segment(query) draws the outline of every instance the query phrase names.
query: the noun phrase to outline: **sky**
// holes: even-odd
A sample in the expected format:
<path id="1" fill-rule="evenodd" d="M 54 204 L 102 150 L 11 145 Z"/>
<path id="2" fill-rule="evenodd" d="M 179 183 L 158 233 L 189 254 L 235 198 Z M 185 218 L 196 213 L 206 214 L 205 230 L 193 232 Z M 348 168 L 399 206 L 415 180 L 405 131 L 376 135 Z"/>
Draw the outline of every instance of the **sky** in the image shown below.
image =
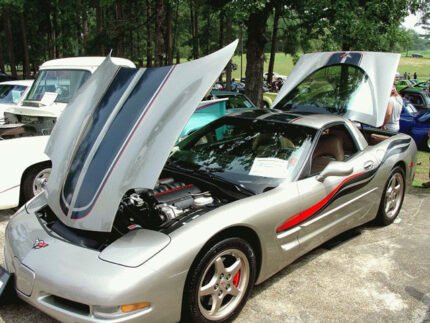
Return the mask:
<path id="1" fill-rule="evenodd" d="M 411 15 L 407 16 L 402 24 L 405 28 L 415 30 L 416 32 L 421 34 L 425 32 L 424 31 L 421 26 L 415 26 L 419 19 L 419 16 L 415 15 Z"/>

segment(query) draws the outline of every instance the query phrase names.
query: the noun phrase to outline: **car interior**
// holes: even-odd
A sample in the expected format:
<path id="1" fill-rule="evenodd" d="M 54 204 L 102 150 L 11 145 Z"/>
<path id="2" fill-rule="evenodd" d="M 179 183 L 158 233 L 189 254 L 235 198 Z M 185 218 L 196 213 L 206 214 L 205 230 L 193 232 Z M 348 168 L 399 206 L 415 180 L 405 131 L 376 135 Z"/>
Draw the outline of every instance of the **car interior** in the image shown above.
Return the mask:
<path id="1" fill-rule="evenodd" d="M 319 173 L 332 161 L 347 161 L 351 156 L 357 152 L 357 147 L 347 129 L 342 125 L 337 125 L 332 127 L 325 129 L 319 139 L 311 159 L 311 176 Z"/>

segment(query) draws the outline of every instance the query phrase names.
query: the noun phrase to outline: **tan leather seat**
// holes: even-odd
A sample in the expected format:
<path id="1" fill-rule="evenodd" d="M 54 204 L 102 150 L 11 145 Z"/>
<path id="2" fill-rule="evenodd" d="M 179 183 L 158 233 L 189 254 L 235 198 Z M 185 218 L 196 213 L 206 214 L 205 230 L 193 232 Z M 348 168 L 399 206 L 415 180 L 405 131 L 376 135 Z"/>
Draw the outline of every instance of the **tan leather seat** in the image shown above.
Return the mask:
<path id="1" fill-rule="evenodd" d="M 312 158 L 312 162 L 311 173 L 314 174 L 319 172 L 325 168 L 330 161 L 344 161 L 344 152 L 342 138 L 334 135 L 325 135 L 320 138 Z"/>

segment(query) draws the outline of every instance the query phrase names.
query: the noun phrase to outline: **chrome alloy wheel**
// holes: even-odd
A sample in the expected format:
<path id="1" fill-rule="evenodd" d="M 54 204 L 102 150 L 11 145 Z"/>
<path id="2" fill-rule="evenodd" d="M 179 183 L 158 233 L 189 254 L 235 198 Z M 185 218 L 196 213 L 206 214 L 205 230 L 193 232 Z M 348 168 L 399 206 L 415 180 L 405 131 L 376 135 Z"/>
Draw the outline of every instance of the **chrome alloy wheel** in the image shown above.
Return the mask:
<path id="1" fill-rule="evenodd" d="M 397 172 L 393 174 L 393 175 L 390 179 L 389 183 L 387 186 L 385 194 L 385 203 L 384 205 L 385 213 L 388 218 L 392 218 L 396 216 L 399 210 L 402 200 L 404 189 L 404 183 L 403 178 L 401 174 Z"/>
<path id="2" fill-rule="evenodd" d="M 227 249 L 216 255 L 209 263 L 204 272 L 199 284 L 198 297 L 199 308 L 202 315 L 209 320 L 221 320 L 227 317 L 235 310 L 245 294 L 249 283 L 250 271 L 250 267 L 249 262 L 246 256 L 242 251 L 235 249 Z"/>
<path id="3" fill-rule="evenodd" d="M 51 168 L 46 168 L 37 173 L 33 181 L 32 189 L 33 189 L 34 196 L 38 194 L 43 191 L 45 187 L 51 172 Z"/>

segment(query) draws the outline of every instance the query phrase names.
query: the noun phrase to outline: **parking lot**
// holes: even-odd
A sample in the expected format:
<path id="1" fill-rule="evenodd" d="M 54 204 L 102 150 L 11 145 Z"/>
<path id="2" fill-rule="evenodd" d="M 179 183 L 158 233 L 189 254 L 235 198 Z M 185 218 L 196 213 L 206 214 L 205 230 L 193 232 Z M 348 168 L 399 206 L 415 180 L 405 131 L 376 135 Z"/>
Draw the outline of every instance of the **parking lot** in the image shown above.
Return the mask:
<path id="1" fill-rule="evenodd" d="M 303 257 L 261 285 L 256 287 L 249 301 L 235 322 L 304 322 L 327 321 L 364 321 L 417 322 L 430 321 L 430 190 L 415 188 L 406 195 L 403 208 L 399 217 L 393 225 L 381 228 L 370 224 L 352 231 L 324 245 Z M 52 322 L 53 320 L 37 310 L 23 303 L 16 305 L 5 306 L 0 309 L 0 322 Z M 3 234 L 11 211 L 0 211 L 0 247 L 2 248 L 4 239 Z M 4 261 L 1 253 L 0 262 Z"/>

